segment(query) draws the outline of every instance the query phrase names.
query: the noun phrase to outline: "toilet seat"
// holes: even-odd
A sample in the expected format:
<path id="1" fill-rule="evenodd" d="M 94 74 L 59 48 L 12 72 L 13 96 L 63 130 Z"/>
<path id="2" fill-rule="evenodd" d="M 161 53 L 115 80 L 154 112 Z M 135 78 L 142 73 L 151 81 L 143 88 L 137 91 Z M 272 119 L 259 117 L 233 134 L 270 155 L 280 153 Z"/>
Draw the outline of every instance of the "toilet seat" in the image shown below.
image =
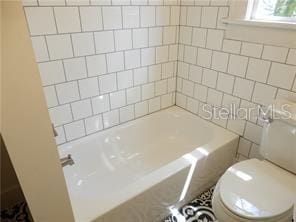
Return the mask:
<path id="1" fill-rule="evenodd" d="M 293 209 L 296 193 L 295 187 L 296 185 L 296 176 L 287 172 L 268 162 L 252 159 L 238 163 L 229 168 L 220 179 L 215 190 L 215 205 L 219 204 L 221 208 L 225 207 L 224 212 L 231 217 L 236 217 L 241 219 L 235 221 L 281 221 L 281 218 L 293 218 Z"/>

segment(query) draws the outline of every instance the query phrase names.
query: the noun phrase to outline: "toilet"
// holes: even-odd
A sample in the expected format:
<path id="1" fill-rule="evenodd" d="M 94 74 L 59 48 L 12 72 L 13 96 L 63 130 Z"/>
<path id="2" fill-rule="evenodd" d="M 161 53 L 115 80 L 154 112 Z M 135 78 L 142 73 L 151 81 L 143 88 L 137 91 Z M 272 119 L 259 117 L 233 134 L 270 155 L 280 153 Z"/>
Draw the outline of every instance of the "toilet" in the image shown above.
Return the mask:
<path id="1" fill-rule="evenodd" d="M 215 188 L 212 201 L 213 210 L 219 222 L 253 222 L 257 221 L 272 222 L 288 222 L 295 221 L 296 207 L 296 103 L 285 101 L 274 101 L 273 108 L 270 118 L 266 118 L 266 122 L 263 127 L 263 132 L 260 147 L 260 152 L 265 160 L 252 159 L 243 161 L 235 164 L 226 171 L 219 180 Z M 287 111 L 292 114 L 290 117 Z M 283 104 L 288 104 L 284 108 Z"/>

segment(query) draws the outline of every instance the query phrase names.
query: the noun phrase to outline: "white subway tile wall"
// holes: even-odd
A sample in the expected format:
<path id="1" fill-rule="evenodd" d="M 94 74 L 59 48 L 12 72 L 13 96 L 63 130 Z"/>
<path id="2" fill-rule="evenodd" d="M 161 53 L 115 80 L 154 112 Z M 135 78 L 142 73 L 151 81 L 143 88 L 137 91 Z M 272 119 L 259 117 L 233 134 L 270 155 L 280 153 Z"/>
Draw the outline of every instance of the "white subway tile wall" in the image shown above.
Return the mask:
<path id="1" fill-rule="evenodd" d="M 180 4 L 178 0 L 155 1 L 147 0 L 51 0 L 23 0 L 24 8 L 36 58 L 39 68 L 45 95 L 51 119 L 60 135 L 55 139 L 58 144 L 64 143 L 137 118 L 170 106 L 175 105 L 177 62 Z"/>
<path id="2" fill-rule="evenodd" d="M 235 104 L 238 107 L 256 107 L 256 105 L 266 105 L 276 98 L 284 98 L 296 101 L 296 49 L 228 39 L 224 36 L 226 25 L 220 20 L 228 16 L 229 8 L 227 0 L 75 0 L 24 0 L 24 7 L 34 49 L 51 118 L 59 134 L 56 140 L 58 145 L 143 116 L 175 104 L 191 112 L 204 118 L 215 109 L 221 109 Z M 258 149 L 263 125 L 255 112 L 246 119 L 242 120 L 231 118 L 211 118 L 210 121 L 234 132 L 241 136 L 238 151 L 238 160 L 254 157 L 261 158 Z M 207 112 L 202 108 L 205 103 L 209 105 Z"/>
<path id="3" fill-rule="evenodd" d="M 202 109 L 203 104 L 208 104 L 207 111 L 213 113 L 214 108 L 219 110 L 221 107 L 228 107 L 236 105 L 237 108 L 263 106 L 267 105 L 276 98 L 290 99 L 296 102 L 296 49 L 277 46 L 265 45 L 254 42 L 239 41 L 226 38 L 224 33 L 226 27 L 220 20 L 228 16 L 229 7 L 226 0 L 181 0 L 180 32 L 178 62 L 176 104 L 181 107 L 204 118 L 209 114 Z M 261 139 L 262 125 L 260 118 L 257 118 L 257 112 L 254 111 L 248 118 L 241 120 L 230 115 L 225 118 L 212 118 L 211 121 L 236 133 L 241 136 L 238 151 L 238 160 L 242 160 L 254 157 L 261 158 L 258 148 Z"/>

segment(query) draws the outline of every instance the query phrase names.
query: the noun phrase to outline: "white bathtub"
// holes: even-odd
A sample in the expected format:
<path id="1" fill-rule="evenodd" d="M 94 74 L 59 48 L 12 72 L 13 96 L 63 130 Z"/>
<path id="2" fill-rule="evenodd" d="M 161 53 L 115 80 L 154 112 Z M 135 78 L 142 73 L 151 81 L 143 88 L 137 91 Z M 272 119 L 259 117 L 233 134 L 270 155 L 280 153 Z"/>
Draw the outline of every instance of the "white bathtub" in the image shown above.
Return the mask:
<path id="1" fill-rule="evenodd" d="M 238 141 L 238 136 L 226 130 L 208 122 L 178 107 L 173 107 L 107 130 L 60 146 L 59 149 L 61 157 L 71 153 L 75 162 L 74 166 L 64 166 L 64 173 L 76 221 L 82 222 L 93 221 L 113 222 L 118 221 L 135 222 L 158 221 L 187 201 L 193 198 L 205 189 L 214 184 L 222 173 L 232 164 Z"/>

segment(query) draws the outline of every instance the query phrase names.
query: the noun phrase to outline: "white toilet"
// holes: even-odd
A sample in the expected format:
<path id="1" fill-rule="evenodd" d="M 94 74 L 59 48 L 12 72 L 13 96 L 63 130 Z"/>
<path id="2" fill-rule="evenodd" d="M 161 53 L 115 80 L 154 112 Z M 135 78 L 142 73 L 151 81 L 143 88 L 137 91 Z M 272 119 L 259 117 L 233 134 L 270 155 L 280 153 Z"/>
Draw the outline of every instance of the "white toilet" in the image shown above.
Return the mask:
<path id="1" fill-rule="evenodd" d="M 264 160 L 251 159 L 237 163 L 228 169 L 219 180 L 214 191 L 212 203 L 214 212 L 219 222 L 249 222 L 253 221 L 276 222 L 288 222 L 295 221 L 296 213 L 296 104 L 289 102 L 291 106 L 284 108 L 294 115 L 287 118 L 287 112 L 283 112 L 281 108 L 282 104 L 287 104 L 287 101 L 275 101 L 273 114 L 283 119 L 275 119 L 263 127 L 263 134 L 260 147 L 261 154 L 264 158 Z"/>

